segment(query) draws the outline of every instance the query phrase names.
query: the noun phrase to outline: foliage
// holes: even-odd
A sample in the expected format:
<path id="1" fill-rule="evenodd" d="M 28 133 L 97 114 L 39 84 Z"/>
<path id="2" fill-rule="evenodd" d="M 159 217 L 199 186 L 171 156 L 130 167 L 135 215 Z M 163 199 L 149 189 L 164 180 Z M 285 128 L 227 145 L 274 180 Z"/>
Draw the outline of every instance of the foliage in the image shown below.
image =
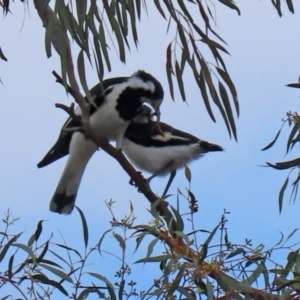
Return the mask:
<path id="1" fill-rule="evenodd" d="M 171 207 L 178 226 L 176 232 L 172 232 L 164 219 L 156 213 L 153 205 L 151 211 L 152 219 L 149 224 L 136 225 L 133 207 L 130 203 L 130 213 L 118 221 L 113 212 L 113 201 L 108 202 L 107 206 L 112 215 L 111 228 L 105 231 L 95 245 L 91 247 L 88 235 L 89 229 L 83 212 L 77 207 L 82 223 L 83 233 L 82 243 L 84 251 L 80 251 L 81 245 L 77 244 L 76 248 L 69 246 L 68 241 L 58 242 L 55 233 L 46 238 L 43 230 L 46 225 L 42 220 L 38 222 L 36 230 L 29 238 L 27 242 L 19 241 L 24 238 L 23 233 L 11 234 L 11 227 L 16 221 L 9 210 L 3 220 L 2 238 L 0 242 L 0 286 L 3 299 L 17 298 L 28 299 L 85 299 L 94 293 L 98 298 L 109 299 L 184 299 L 223 299 L 224 297 L 234 299 L 266 299 L 272 297 L 272 299 L 299 297 L 299 268 L 300 254 L 294 248 L 300 244 L 286 245 L 289 240 L 298 229 L 294 230 L 285 240 L 283 234 L 277 244 L 266 250 L 264 245 L 253 246 L 250 238 L 241 244 L 231 242 L 226 228 L 228 212 L 224 211 L 219 224 L 212 231 L 202 230 L 193 230 L 189 233 L 185 228 L 192 224 L 196 213 L 189 193 L 184 197 L 190 206 L 190 212 L 183 213 Z M 148 250 L 145 256 L 136 260 L 136 264 L 144 264 L 143 271 L 147 275 L 148 289 L 140 286 L 146 280 L 145 276 L 138 276 L 138 272 L 132 273 L 131 267 L 127 260 L 133 256 L 128 250 L 135 242 L 135 252 L 141 247 Z M 114 276 L 110 278 L 92 269 L 92 265 L 101 264 L 103 254 L 108 254 L 121 263 Z M 287 263 L 283 267 L 272 260 L 278 250 L 282 254 L 287 252 Z M 111 250 L 115 242 L 120 250 L 114 249 L 113 253 L 103 247 L 104 240 L 112 236 L 116 240 L 108 242 Z M 158 272 L 147 272 L 147 268 L 154 264 Z M 184 223 L 182 219 L 188 215 L 190 222 Z M 203 240 L 203 234 L 208 235 Z M 115 255 L 120 252 L 120 257 Z"/>
<path id="2" fill-rule="evenodd" d="M 289 170 L 289 173 L 280 190 L 278 198 L 279 212 L 281 212 L 283 204 L 284 194 L 288 186 L 289 180 L 292 173 L 295 174 L 292 183 L 292 190 L 290 196 L 290 200 L 295 202 L 298 191 L 300 178 L 300 157 L 287 161 L 272 163 L 267 162 L 267 165 L 277 170 Z M 290 133 L 287 140 L 286 150 L 286 154 L 290 153 L 294 147 L 300 140 L 300 117 L 297 112 L 292 112 L 290 111 L 286 113 L 286 117 L 282 121 L 283 123 L 272 142 L 271 142 L 261 150 L 264 151 L 270 149 L 276 142 L 285 124 L 287 124 L 291 129 Z M 298 83 L 287 84 L 288 87 L 300 88 L 300 84 Z"/>
<path id="3" fill-rule="evenodd" d="M 0 282 L 1 292 L 8 285 L 13 287 L 13 292 L 25 299 L 50 299 L 57 298 L 57 293 L 73 299 L 85 299 L 90 293 L 106 299 L 128 299 L 132 297 L 166 299 L 225 299 L 278 299 L 299 298 L 299 265 L 300 257 L 295 244 L 287 246 L 287 242 L 297 230 L 295 230 L 284 240 L 283 234 L 278 244 L 265 251 L 264 245 L 252 246 L 250 239 L 241 244 L 231 242 L 226 228 L 227 212 L 222 215 L 220 223 L 211 231 L 196 229 L 193 221 L 198 209 L 195 195 L 189 190 L 186 195 L 178 193 L 187 200 L 190 208 L 189 212 L 181 212 L 179 208 L 168 207 L 167 202 L 161 199 L 152 202 L 151 208 L 152 224 L 135 224 L 134 210 L 131 204 L 129 215 L 118 221 L 113 213 L 113 201 L 107 204 L 112 215 L 111 228 L 104 232 L 99 240 L 94 246 L 90 246 L 89 229 L 83 212 L 77 208 L 82 222 L 84 251 L 69 246 L 67 242 L 58 243 L 52 233 L 48 238 L 43 237 L 44 220 L 39 222 L 35 231 L 26 242 L 22 241 L 23 233 L 14 234 L 10 232 L 11 225 L 16 221 L 8 212 L 3 220 L 4 228 L 0 233 L 2 237 L 0 244 Z M 147 6 L 154 5 L 162 18 L 166 19 L 166 27 L 172 36 L 166 50 L 166 71 L 171 97 L 174 98 L 173 80 L 176 79 L 182 99 L 186 101 L 183 75 L 184 69 L 190 68 L 200 92 L 207 111 L 213 121 L 216 121 L 211 105 L 215 104 L 221 114 L 230 135 L 237 139 L 235 120 L 239 113 L 239 107 L 236 89 L 227 69 L 221 53 L 228 53 L 225 42 L 211 26 L 215 21 L 214 9 L 216 4 L 210 1 L 189 0 L 165 1 L 154 0 L 149 5 L 149 1 L 117 0 L 98 2 L 94 0 L 71 1 L 67 2 L 56 0 L 52 8 L 47 6 L 49 1 L 34 0 L 34 4 L 46 29 L 45 42 L 47 56 L 52 56 L 52 45 L 60 56 L 62 80 L 66 87 L 70 83 L 70 89 L 76 89 L 68 40 L 73 40 L 80 50 L 77 59 L 77 69 L 82 88 L 89 95 L 85 72 L 86 62 L 95 65 L 100 82 L 106 72 L 112 69 L 110 49 L 116 48 L 121 62 L 126 63 L 126 56 L 132 44 L 137 48 L 139 44 L 137 22 L 141 21 L 142 13 L 148 11 Z M 148 237 L 152 240 L 148 243 L 146 256 L 137 259 L 136 264 L 156 264 L 160 275 L 154 279 L 147 291 L 139 290 L 139 277 L 134 280 L 129 277 L 131 270 L 130 265 L 126 262 L 128 255 L 128 244 L 135 241 L 137 250 L 146 243 Z M 113 236 L 121 251 L 119 259 L 121 264 L 115 275 L 117 282 L 97 272 L 89 271 L 89 263 L 92 257 L 101 255 L 103 242 L 108 235 Z M 299 121 L 296 115 L 290 114 L 285 122 L 294 125 L 287 145 L 287 152 L 298 142 L 299 128 Z M 280 266 L 272 260 L 272 255 L 279 250 L 288 250 L 286 266 Z M 232 0 L 216 0 L 215 3 L 224 5 L 240 14 L 240 10 Z M 299 164 L 298 160 L 269 166 L 281 169 L 296 168 Z M 10 11 L 10 0 L 0 0 L 0 5 L 6 15 Z M 211 52 L 215 62 L 211 63 L 204 55 L 203 46 Z M 281 15 L 281 1 L 271 0 L 279 15 Z M 289 11 L 294 12 L 292 0 L 285 0 Z M 280 194 L 280 205 L 288 182 L 286 181 Z M 182 217 L 189 215 L 191 231 Z M 16 297 L 10 293 L 2 296 L 2 300 Z M 0 59 L 7 60 L 5 55 L 0 47 Z M 206 240 L 200 237 L 200 232 L 207 232 Z M 274 141 L 264 149 L 270 148 L 276 142 L 279 132 Z M 190 11 L 197 11 L 195 17 Z"/>

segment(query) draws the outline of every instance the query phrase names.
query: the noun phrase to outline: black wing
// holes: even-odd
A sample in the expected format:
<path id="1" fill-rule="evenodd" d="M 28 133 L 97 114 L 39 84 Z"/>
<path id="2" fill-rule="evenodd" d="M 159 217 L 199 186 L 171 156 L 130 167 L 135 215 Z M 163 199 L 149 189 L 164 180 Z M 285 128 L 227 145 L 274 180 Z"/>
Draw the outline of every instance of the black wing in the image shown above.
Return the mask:
<path id="1" fill-rule="evenodd" d="M 69 148 L 73 132 L 66 132 L 62 129 L 67 128 L 79 126 L 78 121 L 73 119 L 69 117 L 63 126 L 58 138 L 56 142 L 53 146 L 44 157 L 38 164 L 38 169 L 48 165 L 57 160 L 69 154 Z M 129 77 L 118 77 L 104 80 L 96 85 L 90 90 L 92 97 L 94 97 L 94 102 L 98 108 L 103 104 L 106 95 L 111 92 L 112 88 L 110 89 L 109 87 L 122 82 L 126 81 Z M 91 104 L 90 114 L 95 113 L 96 107 Z"/>
<path id="2" fill-rule="evenodd" d="M 126 137 L 137 144 L 150 147 L 151 146 L 157 147 L 174 146 L 183 145 L 187 145 L 200 142 L 198 138 L 190 134 L 176 129 L 169 125 L 165 123 L 160 122 L 160 126 L 161 130 L 157 127 L 157 122 L 152 122 L 150 123 L 131 123 L 127 130 L 125 134 Z M 164 139 L 161 132 L 166 133 L 170 133 L 172 134 L 171 138 L 169 135 Z"/>

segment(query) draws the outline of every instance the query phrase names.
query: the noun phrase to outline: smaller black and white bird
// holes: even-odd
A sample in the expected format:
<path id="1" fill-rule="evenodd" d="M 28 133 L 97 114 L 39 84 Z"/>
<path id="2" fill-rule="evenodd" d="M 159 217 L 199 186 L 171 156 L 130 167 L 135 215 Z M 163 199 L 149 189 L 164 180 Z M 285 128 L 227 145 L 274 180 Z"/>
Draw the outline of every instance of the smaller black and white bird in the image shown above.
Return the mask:
<path id="1" fill-rule="evenodd" d="M 116 147 L 121 148 L 123 136 L 130 123 L 137 115 L 141 106 L 146 103 L 153 107 L 159 117 L 159 108 L 162 102 L 164 94 L 163 89 L 159 81 L 150 74 L 140 70 L 128 77 L 122 77 L 107 79 L 93 87 L 90 92 L 95 104 L 90 107 L 90 122 L 91 128 L 95 134 L 106 139 L 116 141 Z M 83 173 L 88 162 L 98 147 L 95 143 L 85 137 L 82 132 L 64 131 L 66 129 L 79 126 L 78 121 L 70 117 L 65 123 L 62 128 L 57 141 L 45 156 L 37 165 L 41 168 L 69 154 L 66 165 L 50 204 L 50 211 L 66 214 L 70 214 L 74 207 L 77 194 Z M 78 106 L 74 113 L 80 117 L 81 111 Z"/>
<path id="2" fill-rule="evenodd" d="M 158 128 L 158 124 L 151 119 L 152 115 L 151 109 L 143 104 L 138 115 L 128 127 L 123 138 L 122 149 L 131 162 L 139 169 L 154 174 L 147 179 L 149 185 L 151 179 L 157 176 L 162 176 L 170 173 L 170 177 L 162 196 L 163 198 L 166 194 L 176 174 L 176 170 L 183 167 L 192 161 L 198 159 L 208 152 L 223 151 L 222 147 L 216 144 L 212 144 L 206 141 L 200 139 L 186 132 L 181 131 L 163 122 L 159 122 L 160 128 Z"/>

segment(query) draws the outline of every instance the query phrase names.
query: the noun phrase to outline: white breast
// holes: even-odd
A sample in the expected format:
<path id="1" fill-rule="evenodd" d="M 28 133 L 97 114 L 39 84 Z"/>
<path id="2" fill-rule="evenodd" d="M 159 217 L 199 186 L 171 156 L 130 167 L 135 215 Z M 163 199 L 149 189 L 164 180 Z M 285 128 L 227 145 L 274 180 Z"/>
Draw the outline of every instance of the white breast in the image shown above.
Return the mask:
<path id="1" fill-rule="evenodd" d="M 124 137 L 122 145 L 122 149 L 127 156 L 133 164 L 139 168 L 153 174 L 163 175 L 167 174 L 173 170 L 183 167 L 191 161 L 200 158 L 203 154 L 199 145 L 200 144 L 194 144 L 187 146 L 177 146 L 155 147 L 144 147 L 140 145 L 134 143 Z"/>

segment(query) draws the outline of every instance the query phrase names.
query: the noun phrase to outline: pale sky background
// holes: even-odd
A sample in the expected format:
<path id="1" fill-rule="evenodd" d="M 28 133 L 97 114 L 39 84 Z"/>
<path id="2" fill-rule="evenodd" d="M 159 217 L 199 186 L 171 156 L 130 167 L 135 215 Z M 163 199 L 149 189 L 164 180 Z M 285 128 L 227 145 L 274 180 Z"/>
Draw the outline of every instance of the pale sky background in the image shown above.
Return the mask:
<path id="1" fill-rule="evenodd" d="M 238 3 L 242 13 L 239 17 L 236 12 L 217 4 L 217 31 L 228 44 L 227 49 L 231 55 L 223 55 L 224 59 L 238 92 L 241 114 L 237 122 L 238 142 L 230 140 L 223 121 L 217 109 L 213 107 L 217 121 L 216 125 L 211 121 L 205 109 L 196 84 L 189 71 L 184 76 L 188 105 L 182 102 L 177 88 L 175 103 L 170 98 L 165 71 L 165 50 L 172 38 L 171 34 L 165 35 L 167 24 L 149 4 L 149 19 L 144 12 L 139 27 L 140 47 L 138 53 L 134 48 L 128 53 L 126 66 L 112 58 L 113 71 L 106 74 L 106 78 L 117 76 L 128 76 L 138 69 L 144 69 L 159 79 L 165 90 L 165 98 L 161 108 L 163 121 L 213 143 L 218 143 L 226 149 L 226 153 L 212 153 L 189 165 L 192 172 L 192 190 L 199 202 L 199 211 L 195 216 L 197 228 L 212 230 L 219 221 L 224 209 L 230 212 L 227 225 L 230 240 L 234 243 L 244 244 L 245 238 L 252 238 L 254 246 L 264 242 L 267 248 L 277 243 L 281 230 L 286 236 L 299 225 L 300 198 L 294 204 L 289 203 L 289 189 L 284 200 L 283 212 L 279 216 L 278 205 L 278 193 L 288 173 L 260 167 L 267 161 L 274 162 L 298 157 L 297 146 L 292 154 L 285 157 L 286 142 L 289 129 L 284 130 L 278 143 L 268 151 L 259 151 L 274 138 L 281 125 L 281 120 L 288 110 L 299 111 L 299 90 L 285 87 L 286 83 L 297 82 L 300 71 L 299 51 L 300 5 L 294 0 L 296 15 L 291 15 L 283 3 L 283 18 L 279 17 L 269 0 Z M 0 61 L 0 77 L 3 82 L 0 86 L 1 132 L 2 139 L 0 165 L 0 212 L 2 218 L 9 207 L 15 217 L 22 217 L 11 230 L 16 233 L 25 230 L 22 241 L 26 242 L 35 229 L 38 220 L 46 220 L 44 240 L 48 237 L 46 233 L 55 232 L 57 242 L 61 242 L 59 230 L 71 246 L 82 245 L 82 232 L 80 219 L 76 209 L 69 217 L 49 212 L 48 206 L 65 164 L 65 158 L 40 170 L 35 166 L 55 142 L 61 127 L 67 117 L 64 112 L 53 107 L 56 102 L 69 104 L 72 98 L 66 96 L 62 87 L 56 83 L 50 71 L 60 72 L 58 57 L 54 50 L 51 59 L 46 58 L 44 46 L 44 29 L 33 5 L 29 4 L 29 12 L 19 2 L 11 4 L 12 13 L 2 19 L 0 29 L 0 44 L 9 62 Z M 90 161 L 81 184 L 76 203 L 84 212 L 90 229 L 90 246 L 95 245 L 104 231 L 110 228 L 110 215 L 103 201 L 111 199 L 115 200 L 114 211 L 119 218 L 129 211 L 129 199 L 133 202 L 138 224 L 148 222 L 151 218 L 147 211 L 150 203 L 128 183 L 129 178 L 116 161 L 100 150 Z M 117 270 L 118 262 L 105 255 L 94 263 L 99 266 L 98 272 L 109 277 L 114 282 L 113 274 Z M 176 192 L 178 187 L 182 192 L 188 186 L 183 171 L 179 171 L 169 191 L 175 195 L 168 200 L 176 207 Z M 168 178 L 157 178 L 152 181 L 152 190 L 160 194 Z M 115 240 L 109 233 L 102 248 L 119 250 Z M 87 75 L 90 87 L 97 83 L 96 71 L 89 71 Z M 146 255 L 146 248 L 131 258 L 133 262 Z M 148 266 L 137 265 L 137 270 L 147 271 Z M 186 211 L 186 203 L 182 198 L 182 210 Z M 199 238 L 205 240 L 207 234 L 200 234 Z M 130 257 L 135 243 L 128 251 Z M 299 240 L 299 232 L 293 240 Z M 116 270 L 110 267 L 116 262 Z M 281 262 L 285 265 L 285 254 Z M 110 270 L 105 268 L 108 261 Z"/>

